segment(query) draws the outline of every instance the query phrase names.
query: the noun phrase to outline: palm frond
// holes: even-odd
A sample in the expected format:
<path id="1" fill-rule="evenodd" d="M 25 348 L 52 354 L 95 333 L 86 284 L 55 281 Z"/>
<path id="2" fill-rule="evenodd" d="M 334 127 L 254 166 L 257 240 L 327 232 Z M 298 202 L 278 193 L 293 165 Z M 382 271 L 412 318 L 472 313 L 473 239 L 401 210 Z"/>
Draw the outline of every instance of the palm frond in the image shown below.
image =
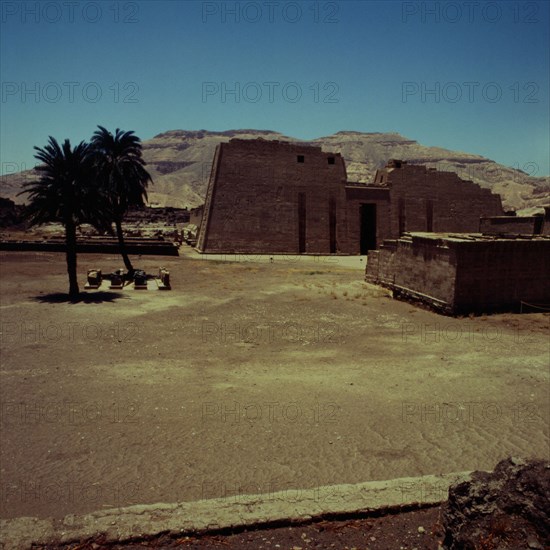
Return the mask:
<path id="1" fill-rule="evenodd" d="M 104 193 L 111 203 L 111 209 L 120 220 L 131 206 L 143 206 L 147 200 L 147 186 L 153 180 L 145 168 L 146 164 L 142 157 L 141 140 L 131 131 L 124 131 L 119 128 L 116 129 L 114 135 L 102 126 L 98 126 L 98 130 L 94 132 L 91 142 L 94 167 L 99 185 L 104 189 Z"/>

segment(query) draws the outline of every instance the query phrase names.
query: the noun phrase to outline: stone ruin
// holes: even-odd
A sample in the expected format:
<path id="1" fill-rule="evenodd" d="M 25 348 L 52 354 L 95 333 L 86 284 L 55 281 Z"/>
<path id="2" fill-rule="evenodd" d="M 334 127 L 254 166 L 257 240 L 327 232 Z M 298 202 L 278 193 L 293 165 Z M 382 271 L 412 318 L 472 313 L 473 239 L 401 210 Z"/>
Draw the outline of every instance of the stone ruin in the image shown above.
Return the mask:
<path id="1" fill-rule="evenodd" d="M 94 289 L 98 289 L 102 282 L 102 274 L 101 270 L 95 269 L 91 269 L 93 270 L 88 270 L 87 275 L 87 282 L 84 288 Z"/>
<path id="2" fill-rule="evenodd" d="M 170 278 L 170 274 L 168 270 L 163 267 L 159 268 L 158 276 L 156 279 L 159 290 L 171 290 Z"/>
<path id="3" fill-rule="evenodd" d="M 104 279 L 110 281 L 109 290 L 122 290 L 128 280 L 128 274 L 121 268 L 103 276 L 101 269 L 92 269 L 88 270 L 87 275 L 86 289 L 100 289 Z M 133 274 L 132 278 L 134 290 L 149 290 L 148 280 L 153 279 L 159 290 L 171 290 L 170 277 L 170 271 L 164 267 L 160 267 L 158 271 L 158 276 L 155 277 L 147 274 L 144 270 L 136 269 Z"/>
<path id="4" fill-rule="evenodd" d="M 382 242 L 412 231 L 439 232 L 478 232 L 480 216 L 498 216 L 503 214 L 500 196 L 470 181 L 462 180 L 456 173 L 437 170 L 399 160 L 390 160 L 385 167 L 377 171 L 373 183 L 367 184 L 348 181 L 345 163 L 340 153 L 323 152 L 321 148 L 302 144 L 259 139 L 253 140 L 233 139 L 227 143 L 220 143 L 216 150 L 203 210 L 197 244 L 198 251 L 209 253 L 365 254 L 379 247 Z"/>
<path id="5" fill-rule="evenodd" d="M 550 547 L 550 460 L 526 460 L 514 458 L 508 458 L 498 463 L 493 472 L 474 472 L 470 480 L 450 487 L 448 500 L 442 505 L 442 523 L 445 530 L 444 548 L 448 550 L 513 550 L 526 549 L 543 550 Z"/>
<path id="6" fill-rule="evenodd" d="M 550 309 L 550 235 L 523 235 L 519 236 L 440 233 L 409 233 L 396 240 L 385 241 L 379 249 L 369 254 L 365 277 L 366 281 L 386 287 L 393 291 L 394 296 L 421 302 L 442 313 L 455 315 L 501 311 L 546 311 Z"/>

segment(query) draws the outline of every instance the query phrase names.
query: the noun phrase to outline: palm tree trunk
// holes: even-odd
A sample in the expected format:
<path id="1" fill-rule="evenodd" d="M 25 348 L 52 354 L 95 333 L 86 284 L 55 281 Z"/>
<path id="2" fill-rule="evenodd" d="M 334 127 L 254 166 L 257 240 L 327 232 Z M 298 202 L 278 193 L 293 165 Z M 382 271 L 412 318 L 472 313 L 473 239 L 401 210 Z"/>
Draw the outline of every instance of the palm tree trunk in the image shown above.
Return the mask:
<path id="1" fill-rule="evenodd" d="M 69 282 L 69 297 L 71 301 L 76 301 L 79 296 L 79 289 L 77 275 L 77 262 L 76 239 L 76 226 L 73 221 L 65 223 L 66 247 L 66 259 Z"/>
<path id="2" fill-rule="evenodd" d="M 119 246 L 119 250 L 124 262 L 124 264 L 128 272 L 129 277 L 133 277 L 134 269 L 127 253 L 123 233 L 121 221 L 120 219 L 115 220 L 115 224 Z"/>

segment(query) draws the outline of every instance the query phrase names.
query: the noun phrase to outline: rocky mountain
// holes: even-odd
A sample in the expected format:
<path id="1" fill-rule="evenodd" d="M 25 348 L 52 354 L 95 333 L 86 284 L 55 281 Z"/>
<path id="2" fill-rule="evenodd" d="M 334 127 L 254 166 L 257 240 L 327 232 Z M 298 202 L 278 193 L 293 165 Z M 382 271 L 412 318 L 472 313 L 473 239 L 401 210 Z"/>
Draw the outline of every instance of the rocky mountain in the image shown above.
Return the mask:
<path id="1" fill-rule="evenodd" d="M 165 132 L 143 142 L 144 157 L 154 181 L 149 193 L 149 201 L 152 206 L 193 207 L 203 203 L 216 144 L 235 138 L 252 139 L 258 138 L 294 141 L 320 146 L 326 151 L 339 152 L 345 157 L 349 181 L 371 182 L 377 168 L 383 166 L 390 157 L 406 160 L 410 163 L 423 164 L 442 170 L 455 171 L 461 178 L 471 180 L 502 195 L 504 208 L 534 212 L 541 206 L 550 204 L 550 177 L 534 177 L 520 170 L 504 166 L 482 156 L 422 145 L 397 133 L 367 133 L 344 131 L 307 142 L 269 130 L 252 130 L 244 129 L 219 132 L 174 130 Z M 33 170 L 1 177 L 0 195 L 22 203 L 25 196 L 16 197 L 24 182 L 34 178 Z"/>

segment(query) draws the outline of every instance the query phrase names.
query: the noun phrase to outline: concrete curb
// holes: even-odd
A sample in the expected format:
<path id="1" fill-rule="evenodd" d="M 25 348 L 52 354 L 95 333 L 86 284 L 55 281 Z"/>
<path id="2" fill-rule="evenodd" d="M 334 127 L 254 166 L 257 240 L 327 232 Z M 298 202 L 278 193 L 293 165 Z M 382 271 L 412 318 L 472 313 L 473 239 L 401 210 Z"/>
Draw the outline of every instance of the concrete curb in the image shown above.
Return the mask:
<path id="1" fill-rule="evenodd" d="M 291 490 L 255 495 L 237 495 L 229 497 L 178 503 L 160 503 L 148 505 L 138 505 L 95 512 L 80 516 L 68 515 L 61 519 L 25 517 L 0 520 L 0 548 L 6 550 L 30 548 L 32 544 L 50 544 L 82 541 L 102 534 L 107 544 L 164 533 L 179 536 L 200 532 L 281 522 L 294 523 L 332 515 L 395 509 L 419 504 L 428 505 L 438 504 L 446 500 L 449 485 L 470 479 L 471 471 L 447 474 L 404 478 L 383 481 L 374 481 L 357 484 L 334 485 L 302 490 Z"/>

